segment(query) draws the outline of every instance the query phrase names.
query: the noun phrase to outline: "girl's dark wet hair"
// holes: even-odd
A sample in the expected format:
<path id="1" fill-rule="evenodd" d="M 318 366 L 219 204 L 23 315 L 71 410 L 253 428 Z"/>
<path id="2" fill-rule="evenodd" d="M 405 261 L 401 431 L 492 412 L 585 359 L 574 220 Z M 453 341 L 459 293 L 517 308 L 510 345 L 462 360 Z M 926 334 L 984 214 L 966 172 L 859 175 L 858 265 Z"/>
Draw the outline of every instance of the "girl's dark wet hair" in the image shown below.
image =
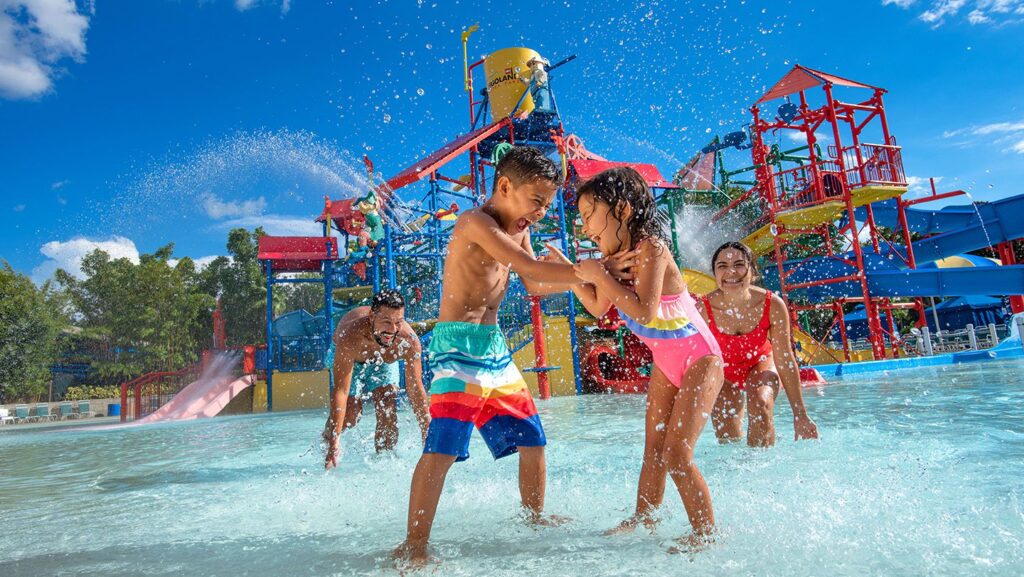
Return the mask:
<path id="1" fill-rule="evenodd" d="M 650 237 L 666 241 L 665 226 L 665 215 L 658 210 L 654 197 L 643 176 L 632 167 L 615 167 L 602 172 L 580 184 L 577 190 L 577 198 L 589 195 L 608 204 L 611 208 L 612 213 L 621 223 L 625 202 L 633 209 L 629 221 L 624 223 L 630 235 L 632 244 L 631 249 L 636 247 L 641 241 Z"/>
<path id="2" fill-rule="evenodd" d="M 713 273 L 719 256 L 723 251 L 732 249 L 740 252 L 750 269 L 752 278 L 756 278 L 758 275 L 755 256 L 750 248 L 741 242 L 733 241 L 729 241 L 717 248 L 713 254 L 711 261 L 711 268 Z"/>

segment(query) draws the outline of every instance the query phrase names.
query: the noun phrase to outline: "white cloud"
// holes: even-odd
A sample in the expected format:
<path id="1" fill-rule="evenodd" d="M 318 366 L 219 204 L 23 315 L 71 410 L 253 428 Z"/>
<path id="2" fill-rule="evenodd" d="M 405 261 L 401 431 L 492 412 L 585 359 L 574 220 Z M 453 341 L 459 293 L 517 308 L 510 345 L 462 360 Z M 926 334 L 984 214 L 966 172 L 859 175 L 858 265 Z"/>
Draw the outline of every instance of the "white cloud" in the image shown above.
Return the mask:
<path id="1" fill-rule="evenodd" d="M 217 219 L 237 217 L 249 217 L 256 216 L 262 213 L 266 207 L 266 200 L 261 196 L 257 199 L 241 201 L 223 201 L 216 196 L 210 193 L 206 193 L 201 196 L 202 206 L 207 215 L 212 218 Z"/>
<path id="2" fill-rule="evenodd" d="M 807 141 L 806 136 L 803 132 L 791 130 L 787 130 L 785 133 L 787 138 L 794 143 L 806 144 Z M 831 142 L 830 136 L 822 132 L 813 132 L 817 143 Z"/>
<path id="3" fill-rule="evenodd" d="M 929 24 L 934 28 L 940 27 L 948 20 L 957 16 L 967 8 L 966 21 L 972 25 L 985 25 L 1000 26 L 1024 23 L 1024 0 L 924 0 L 924 10 L 917 15 L 918 19 Z M 916 0 L 882 0 L 882 5 L 893 5 L 906 10 L 917 4 Z"/>
<path id="4" fill-rule="evenodd" d="M 134 242 L 126 237 L 115 236 L 107 240 L 96 240 L 80 237 L 65 241 L 52 241 L 43 245 L 39 250 L 48 259 L 33 269 L 31 278 L 40 283 L 52 277 L 53 273 L 59 268 L 78 278 L 82 277 L 81 263 L 84 257 L 95 249 L 100 249 L 108 253 L 112 259 L 126 258 L 135 263 L 139 263 L 139 252 Z"/>
<path id="5" fill-rule="evenodd" d="M 218 223 L 218 227 L 223 229 L 240 228 L 252 229 L 261 226 L 267 234 L 278 236 L 319 236 L 323 234 L 322 224 L 315 222 L 313 217 L 299 217 L 284 215 L 267 214 L 267 215 L 242 217 Z"/>
<path id="6" fill-rule="evenodd" d="M 931 185 L 928 177 L 907 176 L 908 192 L 915 194 L 925 194 L 931 192 Z M 943 180 L 943 176 L 931 177 L 935 181 L 936 187 Z"/>
<path id="7" fill-rule="evenodd" d="M 968 21 L 973 25 L 991 23 L 991 18 L 985 15 L 983 11 L 976 9 L 971 11 L 968 15 Z"/>
<path id="8" fill-rule="evenodd" d="M 56 190 L 61 189 L 71 182 L 65 178 L 64 180 L 56 181 L 51 184 L 51 189 Z"/>
<path id="9" fill-rule="evenodd" d="M 80 62 L 86 54 L 85 33 L 89 25 L 89 17 L 79 12 L 74 0 L 0 0 L 0 97 L 11 99 L 22 99 L 40 96 L 52 88 L 53 77 L 59 73 L 58 63 L 66 57 Z"/>
<path id="10" fill-rule="evenodd" d="M 966 137 L 959 144 L 963 146 L 976 144 L 982 142 L 1002 146 L 1003 151 L 1024 154 L 1024 121 L 1014 121 L 1012 122 L 1000 122 L 977 126 L 972 126 L 943 132 L 943 138 Z"/>
<path id="11" fill-rule="evenodd" d="M 201 270 L 207 267 L 211 262 L 219 257 L 219 255 L 210 255 L 199 257 L 192 259 L 195 265 L 196 270 Z M 167 263 L 171 267 L 176 267 L 180 260 L 181 259 L 168 259 Z"/>
<path id="12" fill-rule="evenodd" d="M 966 4 L 966 0 L 938 0 L 933 2 L 931 8 L 921 13 L 918 18 L 923 21 L 938 26 L 942 24 L 945 17 L 954 15 Z"/>
<path id="13" fill-rule="evenodd" d="M 1024 131 L 1024 122 L 1005 122 L 1001 123 L 994 123 L 975 128 L 972 132 L 977 135 L 984 135 L 998 133 L 1017 132 Z"/>
<path id="14" fill-rule="evenodd" d="M 258 4 L 280 4 L 281 13 L 286 14 L 290 11 L 291 5 L 291 0 L 279 0 L 275 1 L 267 0 L 235 0 L 234 3 L 236 10 L 244 12 L 254 7 Z"/>
<path id="15" fill-rule="evenodd" d="M 22 212 L 26 209 L 26 205 L 24 203 L 16 205 L 11 209 L 15 212 Z"/>

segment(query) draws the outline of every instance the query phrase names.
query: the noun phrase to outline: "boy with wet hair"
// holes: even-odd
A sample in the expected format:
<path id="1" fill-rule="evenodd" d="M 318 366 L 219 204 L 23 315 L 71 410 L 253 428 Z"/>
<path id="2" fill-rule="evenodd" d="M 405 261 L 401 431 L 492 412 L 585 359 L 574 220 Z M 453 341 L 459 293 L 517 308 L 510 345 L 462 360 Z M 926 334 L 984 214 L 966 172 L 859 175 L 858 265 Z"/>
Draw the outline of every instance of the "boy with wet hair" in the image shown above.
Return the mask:
<path id="1" fill-rule="evenodd" d="M 565 291 L 578 281 L 570 265 L 536 259 L 530 241 L 530 227 L 546 214 L 564 177 L 555 163 L 535 147 L 514 147 L 497 163 L 491 197 L 481 206 L 461 213 L 454 227 L 445 261 L 439 319 L 433 330 L 427 356 L 433 377 L 430 393 L 430 423 L 423 454 L 415 469 L 411 486 L 406 541 L 395 551 L 396 557 L 418 565 L 428 560 L 427 543 L 447 472 L 453 463 L 469 459 L 469 439 L 475 425 L 495 459 L 519 453 L 519 485 L 523 507 L 531 522 L 545 524 L 553 521 L 542 516 L 546 483 L 545 434 L 529 389 L 514 362 L 498 324 L 498 311 L 508 287 L 510 271 L 516 271 L 531 294 Z"/>

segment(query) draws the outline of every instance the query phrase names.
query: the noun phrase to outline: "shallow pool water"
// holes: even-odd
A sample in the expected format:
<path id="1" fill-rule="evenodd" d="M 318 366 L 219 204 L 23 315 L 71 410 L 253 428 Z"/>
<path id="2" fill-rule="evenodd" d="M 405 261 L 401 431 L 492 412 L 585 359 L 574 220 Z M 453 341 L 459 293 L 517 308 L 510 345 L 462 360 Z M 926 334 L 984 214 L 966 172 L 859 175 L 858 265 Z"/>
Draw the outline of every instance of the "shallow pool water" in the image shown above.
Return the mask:
<path id="1" fill-rule="evenodd" d="M 781 442 L 771 451 L 717 445 L 709 427 L 698 446 L 698 459 L 711 488 L 721 534 L 715 546 L 695 555 L 668 555 L 673 539 L 689 532 L 685 514 L 671 486 L 659 531 L 608 538 L 600 534 L 631 512 L 642 451 L 642 396 L 560 398 L 538 404 L 549 436 L 548 512 L 573 518 L 563 527 L 534 530 L 517 519 L 516 457 L 493 461 L 479 438 L 474 436 L 471 459 L 452 468 L 435 527 L 433 551 L 441 563 L 423 573 L 441 575 L 830 575 L 1023 575 L 1024 561 L 1024 362 L 1016 361 L 906 371 L 847 379 L 818 391 L 806 389 L 807 404 L 822 433 L 823 441 L 793 443 L 790 410 L 782 398 L 776 412 Z M 386 559 L 404 535 L 408 485 L 419 451 L 412 414 L 403 412 L 401 445 L 395 456 L 374 456 L 371 417 L 345 436 L 341 469 L 325 475 L 317 442 L 327 411 L 225 418 L 107 431 L 16 432 L 13 428 L 0 434 L 0 575 L 150 575 L 299 576 L 396 574 Z"/>

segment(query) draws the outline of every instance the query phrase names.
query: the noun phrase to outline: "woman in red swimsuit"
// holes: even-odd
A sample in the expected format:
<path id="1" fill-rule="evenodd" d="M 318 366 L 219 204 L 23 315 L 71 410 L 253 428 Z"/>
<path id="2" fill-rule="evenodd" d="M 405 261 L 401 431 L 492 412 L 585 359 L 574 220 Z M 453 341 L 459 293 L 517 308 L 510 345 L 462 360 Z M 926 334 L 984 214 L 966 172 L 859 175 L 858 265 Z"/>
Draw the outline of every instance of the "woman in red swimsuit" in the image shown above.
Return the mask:
<path id="1" fill-rule="evenodd" d="M 740 440 L 743 436 L 744 403 L 749 420 L 747 439 L 749 446 L 766 447 L 774 445 L 776 437 L 773 415 L 774 405 L 780 386 L 784 387 L 794 416 L 795 439 L 817 439 L 818 433 L 816 425 L 807 415 L 802 396 L 798 366 L 791 344 L 789 316 L 785 301 L 770 292 L 751 285 L 755 271 L 754 256 L 748 247 L 739 242 L 729 242 L 718 248 L 712 257 L 712 265 L 718 288 L 699 301 L 698 308 L 719 343 L 725 365 L 725 381 L 711 415 L 716 435 L 721 442 Z"/>

